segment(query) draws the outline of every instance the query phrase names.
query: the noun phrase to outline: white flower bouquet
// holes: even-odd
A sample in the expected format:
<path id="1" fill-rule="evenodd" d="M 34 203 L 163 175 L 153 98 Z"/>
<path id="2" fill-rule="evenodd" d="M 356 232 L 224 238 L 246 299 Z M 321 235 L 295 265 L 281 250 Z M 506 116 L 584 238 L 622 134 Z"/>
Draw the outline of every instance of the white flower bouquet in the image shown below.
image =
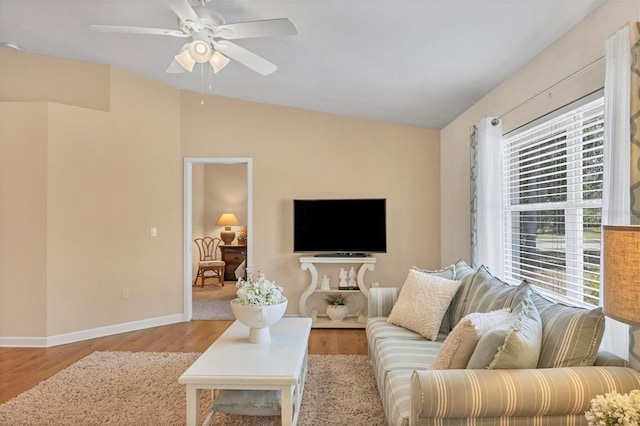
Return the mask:
<path id="1" fill-rule="evenodd" d="M 615 391 L 603 395 L 599 395 L 591 400 L 591 409 L 584 414 L 590 426 L 635 426 L 640 425 L 640 390 L 633 390 L 626 394 L 620 394 Z"/>
<path id="2" fill-rule="evenodd" d="M 237 295 L 241 305 L 250 306 L 266 306 L 279 304 L 288 300 L 282 295 L 283 288 L 270 281 L 265 278 L 264 274 L 258 272 L 255 280 L 253 269 L 247 268 L 247 280 L 240 278 L 236 285 L 237 289 Z"/>

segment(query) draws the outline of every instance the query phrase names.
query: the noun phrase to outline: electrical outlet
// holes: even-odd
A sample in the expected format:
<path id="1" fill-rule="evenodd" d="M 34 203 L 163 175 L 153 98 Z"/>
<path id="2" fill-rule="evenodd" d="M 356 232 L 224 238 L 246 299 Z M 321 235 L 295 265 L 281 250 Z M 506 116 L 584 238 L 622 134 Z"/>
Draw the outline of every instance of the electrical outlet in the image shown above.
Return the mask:
<path id="1" fill-rule="evenodd" d="M 122 298 L 125 299 L 129 299 L 130 297 L 130 292 L 129 288 L 126 288 L 122 289 Z"/>
<path id="2" fill-rule="evenodd" d="M 150 231 L 151 238 L 152 237 L 157 237 L 157 227 L 152 227 Z"/>

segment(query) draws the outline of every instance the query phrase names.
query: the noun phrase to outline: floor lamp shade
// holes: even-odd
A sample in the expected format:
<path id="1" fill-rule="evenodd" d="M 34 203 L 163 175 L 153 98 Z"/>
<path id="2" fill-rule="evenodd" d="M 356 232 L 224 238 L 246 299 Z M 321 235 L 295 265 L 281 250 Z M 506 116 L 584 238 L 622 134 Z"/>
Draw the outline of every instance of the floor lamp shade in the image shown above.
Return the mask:
<path id="1" fill-rule="evenodd" d="M 225 228 L 221 233 L 221 238 L 225 245 L 231 244 L 235 238 L 235 232 L 231 230 L 231 226 L 239 226 L 240 224 L 236 216 L 232 213 L 223 213 L 215 224 L 217 226 L 224 226 Z"/>
<path id="2" fill-rule="evenodd" d="M 604 278 L 603 283 L 604 289 L 603 300 L 604 314 L 614 319 L 635 326 L 640 326 L 640 226 L 629 226 L 603 225 Z"/>

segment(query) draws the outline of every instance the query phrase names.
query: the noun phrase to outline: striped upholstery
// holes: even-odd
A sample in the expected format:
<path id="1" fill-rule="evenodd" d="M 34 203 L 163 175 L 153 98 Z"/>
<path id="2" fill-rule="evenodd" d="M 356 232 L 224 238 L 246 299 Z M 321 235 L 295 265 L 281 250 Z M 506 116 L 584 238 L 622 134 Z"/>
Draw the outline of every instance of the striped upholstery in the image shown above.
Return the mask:
<path id="1" fill-rule="evenodd" d="M 372 355 L 372 362 L 376 377 L 378 388 L 380 392 L 385 388 L 388 372 L 400 369 L 409 369 L 411 370 L 428 368 L 438 354 L 442 342 L 434 342 L 423 339 L 419 340 L 403 339 L 379 339 L 376 343 L 376 347 Z"/>
<path id="2" fill-rule="evenodd" d="M 612 354 L 600 353 L 593 357 L 596 366 L 581 366 L 562 368 L 503 370 L 431 370 L 427 369 L 435 358 L 446 335 L 440 334 L 435 342 L 423 339 L 419 334 L 387 323 L 387 317 L 399 293 L 400 288 L 371 288 L 369 303 L 369 317 L 366 330 L 371 360 L 388 424 L 392 426 L 418 425 L 539 426 L 574 425 L 586 425 L 584 414 L 594 396 L 615 390 L 623 394 L 640 387 L 640 373 L 626 367 L 626 362 Z M 568 312 L 541 297 L 534 300 L 542 318 L 545 309 L 554 330 L 547 330 L 549 340 L 560 355 L 572 354 L 563 343 L 565 338 L 572 342 L 575 336 L 565 331 L 580 328 L 580 324 L 565 316 Z M 457 324 L 467 302 L 478 296 L 471 289 L 471 282 L 476 273 L 461 260 L 456 265 L 456 279 L 463 282 L 450 308 L 450 318 Z M 497 291 L 483 306 L 506 303 L 507 298 Z M 513 292 L 512 301 L 519 300 L 525 289 L 521 285 Z M 595 320 L 597 316 L 591 313 L 584 319 Z M 587 334 L 587 341 L 595 335 L 593 330 Z M 598 321 L 592 321 L 596 331 Z"/>
<path id="3" fill-rule="evenodd" d="M 596 308 L 591 310 L 569 306 L 549 300 L 538 293 L 530 284 L 524 282 L 517 288 L 517 293 L 530 291 L 532 300 L 537 308 L 543 324 L 542 347 L 538 364 L 538 368 L 554 368 L 563 367 L 593 365 L 595 361 L 604 331 L 604 316 L 601 308 Z"/>
<path id="4" fill-rule="evenodd" d="M 368 303 L 368 313 L 369 317 L 388 317 L 391 312 L 400 292 L 400 288 L 394 287 L 381 287 L 379 288 L 373 287 L 368 291 L 370 291 Z"/>
<path id="5" fill-rule="evenodd" d="M 621 367 L 569 367 L 567 368 L 502 370 L 430 370 L 416 371 L 411 378 L 411 419 L 417 421 L 409 424 L 439 425 L 443 424 L 514 425 L 563 425 L 568 424 L 587 425 L 583 413 L 590 408 L 590 400 L 597 395 L 613 391 L 625 393 L 640 386 L 640 373 Z"/>
<path id="6" fill-rule="evenodd" d="M 414 370 L 404 370 L 393 370 L 388 373 L 388 379 L 385 388 L 384 396 L 382 399 L 384 411 L 386 415 L 387 424 L 395 426 L 407 426 L 409 423 L 411 386 L 411 378 Z"/>
<path id="7" fill-rule="evenodd" d="M 625 360 L 612 353 L 604 351 L 600 351 L 597 355 L 594 365 L 599 366 L 611 366 L 628 367 L 628 362 Z"/>
<path id="8" fill-rule="evenodd" d="M 510 307 L 512 299 L 515 293 L 516 287 L 503 282 L 499 278 L 495 277 L 483 266 L 481 266 L 471 280 L 462 311 L 462 317 L 475 312 L 488 312 Z"/>
<path id="9" fill-rule="evenodd" d="M 369 350 L 369 354 L 375 353 L 375 344 L 378 338 L 393 338 L 406 339 L 423 340 L 424 338 L 419 334 L 410 330 L 388 323 L 385 317 L 376 317 L 372 318 L 369 318 L 366 325 L 366 333 Z"/>
<path id="10" fill-rule="evenodd" d="M 452 301 L 448 310 L 449 318 L 450 330 L 465 316 L 462 313 L 469 289 L 471 281 L 476 272 L 473 268 L 466 264 L 463 260 L 459 260 L 455 265 L 455 269 L 456 273 L 455 280 L 460 280 L 462 283 Z"/>

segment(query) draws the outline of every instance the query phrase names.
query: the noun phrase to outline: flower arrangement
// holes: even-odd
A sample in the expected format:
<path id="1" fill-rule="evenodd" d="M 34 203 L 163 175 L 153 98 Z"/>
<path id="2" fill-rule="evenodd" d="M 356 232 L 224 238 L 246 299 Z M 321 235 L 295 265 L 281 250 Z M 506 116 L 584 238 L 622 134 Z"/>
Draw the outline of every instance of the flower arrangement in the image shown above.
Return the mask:
<path id="1" fill-rule="evenodd" d="M 240 305 L 251 306 L 264 306 L 280 304 L 288 300 L 282 295 L 283 288 L 266 279 L 264 275 L 258 271 L 255 275 L 253 268 L 247 268 L 247 280 L 240 278 L 236 285 L 237 289 L 237 295 L 240 300 Z M 253 276 L 257 275 L 257 279 Z"/>
<path id="2" fill-rule="evenodd" d="M 240 231 L 238 231 L 238 233 L 237 238 L 239 242 L 246 242 L 247 240 L 247 227 L 241 227 Z"/>
<path id="3" fill-rule="evenodd" d="M 584 414 L 590 426 L 631 426 L 640 424 L 640 390 L 635 389 L 626 394 L 620 394 L 615 391 L 603 395 L 599 395 L 591 400 L 591 409 Z"/>

